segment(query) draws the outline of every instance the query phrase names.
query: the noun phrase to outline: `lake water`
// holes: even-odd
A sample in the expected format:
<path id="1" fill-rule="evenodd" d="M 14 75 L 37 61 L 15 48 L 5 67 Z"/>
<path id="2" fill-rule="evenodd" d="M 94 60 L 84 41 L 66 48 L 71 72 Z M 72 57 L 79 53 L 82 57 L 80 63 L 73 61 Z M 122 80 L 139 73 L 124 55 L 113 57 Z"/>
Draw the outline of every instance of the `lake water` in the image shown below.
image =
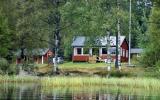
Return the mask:
<path id="1" fill-rule="evenodd" d="M 146 92 L 145 90 L 138 90 L 134 91 L 134 89 L 130 90 L 124 89 L 120 89 L 120 87 L 117 91 L 117 89 L 105 88 L 96 89 L 90 88 L 85 88 L 77 89 L 76 91 L 76 88 L 72 89 L 68 88 L 55 88 L 57 87 L 50 89 L 52 88 L 44 88 L 37 84 L 1 84 L 0 87 L 0 100 L 160 100 L 160 96 L 159 95 L 160 93 L 156 92 L 155 93 L 151 91 Z"/>

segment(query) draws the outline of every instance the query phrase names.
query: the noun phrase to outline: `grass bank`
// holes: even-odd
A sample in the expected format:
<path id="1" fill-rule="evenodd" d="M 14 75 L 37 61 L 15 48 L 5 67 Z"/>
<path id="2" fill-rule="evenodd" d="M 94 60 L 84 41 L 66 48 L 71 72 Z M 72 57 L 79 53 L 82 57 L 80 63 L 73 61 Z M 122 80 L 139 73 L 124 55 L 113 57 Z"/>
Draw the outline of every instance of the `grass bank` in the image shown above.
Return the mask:
<path id="1" fill-rule="evenodd" d="M 73 76 L 92 76 L 96 75 L 101 76 L 108 76 L 109 73 L 111 77 L 154 77 L 152 78 L 156 77 L 159 78 L 159 72 L 157 72 L 152 68 L 145 68 L 137 66 L 135 67 L 127 67 L 127 65 L 126 63 L 122 63 L 121 70 L 122 71 L 118 72 L 117 71 L 115 68 L 113 63 L 111 64 L 112 68 L 111 66 L 111 71 L 107 71 L 107 63 L 106 65 L 103 61 L 103 63 L 99 63 L 93 64 L 85 62 L 66 62 L 62 64 L 59 64 L 59 68 L 62 73 L 63 74 Z M 45 75 L 45 74 L 48 75 L 47 73 L 50 73 L 52 70 L 52 66 L 44 64 L 42 65 L 36 65 L 38 66 L 36 70 L 34 71 L 36 72 Z"/>

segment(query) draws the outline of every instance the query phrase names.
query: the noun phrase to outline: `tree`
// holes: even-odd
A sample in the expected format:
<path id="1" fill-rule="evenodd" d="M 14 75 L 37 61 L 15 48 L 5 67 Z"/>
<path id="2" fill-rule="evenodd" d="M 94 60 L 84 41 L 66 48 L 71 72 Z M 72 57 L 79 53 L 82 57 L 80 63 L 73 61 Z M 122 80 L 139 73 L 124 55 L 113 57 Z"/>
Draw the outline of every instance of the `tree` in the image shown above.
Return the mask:
<path id="1" fill-rule="evenodd" d="M 0 59 L 2 57 L 6 57 L 8 53 L 9 49 L 11 46 L 11 35 L 8 25 L 8 21 L 5 17 L 0 8 L 0 45 L 1 43 L 0 48 Z"/>
<path id="2" fill-rule="evenodd" d="M 61 41 L 62 37 L 61 36 L 63 35 L 61 31 L 62 30 L 61 19 L 61 15 L 60 8 L 64 3 L 65 5 L 65 0 L 46 0 L 44 1 L 45 3 L 48 7 L 49 8 L 45 10 L 48 10 L 48 18 L 47 22 L 49 26 L 50 33 L 49 34 L 50 37 L 49 40 L 51 44 L 49 44 L 50 48 L 53 50 L 55 57 L 54 55 L 55 59 L 53 69 L 53 73 L 57 74 L 58 70 L 58 65 L 57 63 L 59 54 L 59 50 L 61 45 Z"/>
<path id="3" fill-rule="evenodd" d="M 17 20 L 16 25 L 16 29 L 18 40 L 17 38 L 17 43 L 21 51 L 21 57 L 23 60 L 24 56 L 24 49 L 31 50 L 38 48 L 43 48 L 47 47 L 48 43 L 40 40 L 48 40 L 47 30 L 48 30 L 46 26 L 47 26 L 47 24 L 41 20 L 40 21 L 41 16 L 42 18 L 43 12 L 41 12 L 43 8 L 42 9 L 42 4 L 41 0 L 28 0 L 24 1 L 20 0 L 17 0 L 16 5 L 16 15 Z"/>
<path id="4" fill-rule="evenodd" d="M 158 66 L 156 67 L 160 66 L 159 64 L 160 60 L 160 52 L 159 54 L 160 48 L 160 38 L 159 40 L 160 36 L 160 22 L 159 24 L 160 20 L 160 6 L 159 8 L 160 3 L 159 0 L 157 0 L 157 3 L 156 0 L 155 1 L 151 14 L 149 22 L 150 24 L 149 23 L 149 28 L 147 33 L 148 37 L 148 42 L 145 47 L 146 47 L 145 49 L 145 53 L 144 53 L 142 62 L 146 65 L 145 66 L 149 67 Z"/>
<path id="5" fill-rule="evenodd" d="M 13 59 L 12 61 L 14 55 L 13 52 L 16 47 L 15 40 L 16 40 L 15 29 L 15 24 L 16 20 L 14 19 L 16 19 L 14 15 L 15 15 L 15 11 L 14 13 L 15 9 L 14 10 L 15 5 L 14 7 L 15 2 L 12 1 L 14 0 L 0 0 L 0 6 L 1 18 L 2 18 L 4 23 L 6 23 L 7 31 L 6 28 L 1 29 L 3 30 L 3 36 L 4 34 L 6 35 L 2 37 L 9 40 L 4 43 L 7 45 L 8 45 L 7 50 L 4 50 L 7 52 L 2 54 L 6 56 L 2 56 L 4 57 L 10 62 L 8 63 L 12 63 Z M 8 36 L 7 34 L 8 32 Z"/>

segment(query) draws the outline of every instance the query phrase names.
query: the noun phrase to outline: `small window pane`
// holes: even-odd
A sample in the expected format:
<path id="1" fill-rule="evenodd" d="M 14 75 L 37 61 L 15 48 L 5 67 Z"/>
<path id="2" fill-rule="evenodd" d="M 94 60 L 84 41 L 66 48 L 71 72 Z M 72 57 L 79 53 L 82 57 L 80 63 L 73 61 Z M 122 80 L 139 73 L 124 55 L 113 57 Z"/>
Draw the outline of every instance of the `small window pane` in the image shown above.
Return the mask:
<path id="1" fill-rule="evenodd" d="M 81 54 L 82 49 L 81 48 L 77 48 L 77 54 Z"/>
<path id="2" fill-rule="evenodd" d="M 102 48 L 102 54 L 107 54 L 107 48 Z"/>
<path id="3" fill-rule="evenodd" d="M 125 49 L 123 49 L 123 57 L 125 57 Z"/>
<path id="4" fill-rule="evenodd" d="M 83 48 L 84 55 L 85 54 L 89 54 L 89 48 Z"/>
<path id="5" fill-rule="evenodd" d="M 92 51 L 93 55 L 97 55 L 98 57 L 99 53 L 99 48 L 93 48 Z"/>
<path id="6" fill-rule="evenodd" d="M 128 57 L 128 50 L 126 50 L 126 57 Z"/>

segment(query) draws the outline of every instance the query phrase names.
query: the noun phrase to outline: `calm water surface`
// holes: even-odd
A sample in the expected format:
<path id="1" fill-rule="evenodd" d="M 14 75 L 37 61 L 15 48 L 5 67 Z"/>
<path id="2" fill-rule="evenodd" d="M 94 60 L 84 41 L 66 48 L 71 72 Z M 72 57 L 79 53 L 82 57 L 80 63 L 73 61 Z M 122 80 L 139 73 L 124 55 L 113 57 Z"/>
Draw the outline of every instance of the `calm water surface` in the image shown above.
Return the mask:
<path id="1" fill-rule="evenodd" d="M 146 92 L 142 90 L 140 92 L 130 91 L 125 92 L 125 90 L 117 89 L 119 90 L 108 90 L 107 88 L 105 89 L 96 90 L 92 89 L 83 89 L 79 91 L 75 91 L 69 89 L 71 88 L 65 89 L 62 88 L 57 90 L 57 88 L 48 90 L 41 87 L 40 85 L 36 84 L 1 84 L 0 87 L 0 100 L 160 100 L 160 97 L 157 92 L 154 93 L 150 91 L 151 92 Z"/>

